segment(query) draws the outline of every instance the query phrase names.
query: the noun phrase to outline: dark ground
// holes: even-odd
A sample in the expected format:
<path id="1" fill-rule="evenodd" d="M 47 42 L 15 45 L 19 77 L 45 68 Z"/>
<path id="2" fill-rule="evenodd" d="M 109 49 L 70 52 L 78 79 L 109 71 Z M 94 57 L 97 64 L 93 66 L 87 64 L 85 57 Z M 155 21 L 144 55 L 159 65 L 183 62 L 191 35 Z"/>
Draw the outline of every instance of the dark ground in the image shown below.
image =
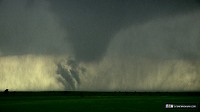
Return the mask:
<path id="1" fill-rule="evenodd" d="M 10 92 L 6 93 L 0 92 L 0 112 L 45 112 L 43 111 L 52 112 L 78 112 L 82 111 L 87 112 L 128 112 L 140 111 L 141 112 L 145 111 L 149 111 L 156 112 L 154 111 L 165 112 L 171 111 L 176 112 L 188 111 L 195 112 L 199 112 L 200 96 L 199 92 L 80 92 L 66 91 L 58 92 L 53 91 L 49 92 L 50 91 L 42 92 L 21 92 Z M 198 105 L 196 109 L 166 109 L 165 106 L 167 104 L 183 104 L 187 105 L 192 104 Z"/>

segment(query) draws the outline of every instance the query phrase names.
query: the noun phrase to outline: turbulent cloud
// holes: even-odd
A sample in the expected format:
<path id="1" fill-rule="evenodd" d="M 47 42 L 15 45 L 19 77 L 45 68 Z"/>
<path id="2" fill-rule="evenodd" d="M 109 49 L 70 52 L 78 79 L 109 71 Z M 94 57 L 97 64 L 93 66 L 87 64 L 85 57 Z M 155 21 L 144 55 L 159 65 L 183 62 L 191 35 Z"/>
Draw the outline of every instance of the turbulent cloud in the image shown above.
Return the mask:
<path id="1" fill-rule="evenodd" d="M 58 69 L 57 69 L 56 73 L 61 75 L 65 80 L 61 81 L 65 86 L 65 89 L 68 90 L 76 90 L 79 86 L 81 84 L 80 80 L 81 80 L 80 78 L 82 74 L 83 76 L 85 72 L 85 68 L 80 66 L 79 63 L 78 64 L 75 60 L 71 59 L 67 59 L 69 60 L 64 60 L 60 63 L 57 64 Z"/>

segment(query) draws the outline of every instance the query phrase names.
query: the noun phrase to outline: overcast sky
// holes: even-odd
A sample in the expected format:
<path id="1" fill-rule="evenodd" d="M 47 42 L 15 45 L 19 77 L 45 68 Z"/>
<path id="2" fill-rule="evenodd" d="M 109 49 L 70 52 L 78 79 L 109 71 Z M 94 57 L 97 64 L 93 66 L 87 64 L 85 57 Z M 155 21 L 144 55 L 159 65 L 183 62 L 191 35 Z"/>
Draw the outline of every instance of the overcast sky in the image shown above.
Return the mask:
<path id="1" fill-rule="evenodd" d="M 200 26 L 200 4 L 199 0 L 45 0 L 41 1 L 33 0 L 0 0 L 0 82 L 1 80 L 0 89 L 3 90 L 9 88 L 16 90 L 128 90 L 132 91 L 136 90 L 141 91 L 200 91 Z"/>

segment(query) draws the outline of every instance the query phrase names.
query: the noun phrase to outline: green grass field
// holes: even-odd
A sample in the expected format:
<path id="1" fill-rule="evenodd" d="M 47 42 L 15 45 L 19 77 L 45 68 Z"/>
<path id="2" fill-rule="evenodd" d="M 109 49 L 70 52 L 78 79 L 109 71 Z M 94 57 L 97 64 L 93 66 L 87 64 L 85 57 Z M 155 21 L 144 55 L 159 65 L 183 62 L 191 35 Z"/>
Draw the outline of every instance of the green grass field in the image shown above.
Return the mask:
<path id="1" fill-rule="evenodd" d="M 199 104 L 200 100 L 200 96 L 153 96 L 141 95 L 133 96 L 135 95 L 127 96 L 100 96 L 96 95 L 92 96 L 71 96 L 57 95 L 53 96 L 53 95 L 48 96 L 42 95 L 43 96 L 35 95 L 19 96 L 11 95 L 9 96 L 0 96 L 0 112 L 45 112 L 43 111 L 52 112 L 105 112 L 132 112 L 137 111 L 135 112 L 153 111 L 151 112 L 157 111 L 162 112 L 162 111 L 166 112 L 171 111 L 175 112 L 180 111 L 178 112 L 187 111 L 200 111 L 197 109 L 165 109 L 165 104 L 168 103 L 176 103 L 183 104 L 192 103 Z"/>

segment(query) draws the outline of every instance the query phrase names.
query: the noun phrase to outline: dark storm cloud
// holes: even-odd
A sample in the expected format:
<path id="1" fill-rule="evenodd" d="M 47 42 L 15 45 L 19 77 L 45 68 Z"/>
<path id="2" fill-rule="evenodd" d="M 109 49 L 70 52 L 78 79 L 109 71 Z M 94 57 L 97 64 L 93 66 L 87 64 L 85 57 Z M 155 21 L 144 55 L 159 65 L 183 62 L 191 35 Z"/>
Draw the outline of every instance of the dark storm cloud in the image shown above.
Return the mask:
<path id="1" fill-rule="evenodd" d="M 199 6 L 199 2 L 196 0 L 126 0 L 52 0 L 46 1 L 24 0 L 17 1 L 7 0 L 1 0 L 0 3 L 0 54 L 8 55 L 9 54 L 13 55 L 20 54 L 59 54 L 71 52 L 73 50 L 74 54 L 78 60 L 85 61 L 95 61 L 101 59 L 104 55 L 107 48 L 110 42 L 114 36 L 120 29 L 127 28 L 133 25 L 144 23 L 155 18 L 159 18 L 192 12 L 194 10 Z M 190 55 L 187 56 L 191 57 Z"/>
<path id="2" fill-rule="evenodd" d="M 64 28 L 60 27 L 59 23 L 59 19 L 51 12 L 49 7 L 50 5 L 48 1 L 44 1 L 24 0 L 14 1 L 10 0 L 0 1 L 0 51 L 2 55 L 12 55 L 35 54 L 58 54 L 69 53 L 71 49 L 69 44 L 67 41 L 66 36 L 67 38 L 67 33 Z"/>
<path id="3" fill-rule="evenodd" d="M 118 90 L 131 91 L 200 91 L 200 53 L 200 43 L 200 12 L 199 1 L 193 0 L 98 0 L 5 0 L 0 0 L 0 90 L 4 90 L 8 88 L 12 90 L 96 90 L 110 90 L 114 91 Z"/>
<path id="4" fill-rule="evenodd" d="M 96 60 L 101 59 L 104 54 L 106 49 L 110 42 L 113 37 L 120 29 L 130 27 L 129 26 L 143 23 L 152 19 L 164 17 L 169 16 L 174 16 L 174 15 L 187 13 L 192 11 L 199 7 L 199 4 L 197 0 L 138 0 L 98 0 L 100 1 L 94 0 L 61 0 L 57 1 L 51 0 L 52 6 L 52 10 L 54 10 L 56 14 L 60 17 L 62 21 L 62 25 L 66 27 L 69 32 L 69 39 L 73 46 L 75 50 L 75 55 L 77 59 L 85 61 L 92 61 Z"/>

